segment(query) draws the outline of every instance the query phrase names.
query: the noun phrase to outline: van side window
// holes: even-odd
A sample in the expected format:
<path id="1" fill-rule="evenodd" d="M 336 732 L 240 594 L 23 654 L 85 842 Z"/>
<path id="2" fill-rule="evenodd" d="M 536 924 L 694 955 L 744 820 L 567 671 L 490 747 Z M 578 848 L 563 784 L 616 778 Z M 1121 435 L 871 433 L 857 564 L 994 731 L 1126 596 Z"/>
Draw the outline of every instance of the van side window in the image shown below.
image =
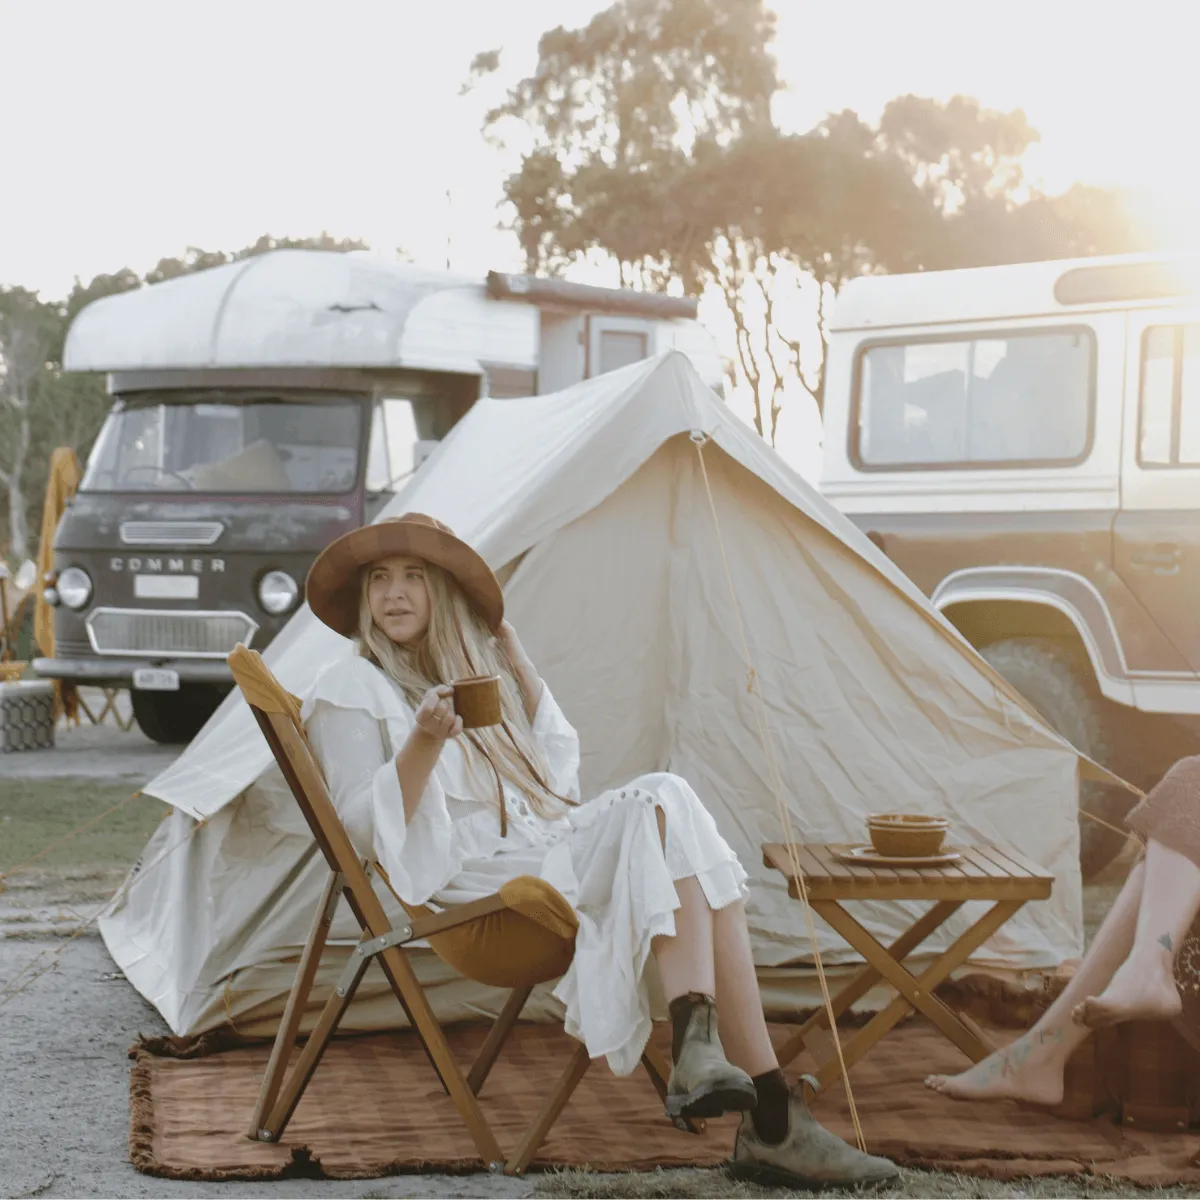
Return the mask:
<path id="1" fill-rule="evenodd" d="M 599 354 L 599 365 L 594 374 L 603 374 L 641 360 L 648 356 L 648 338 L 646 333 L 626 330 L 606 330 L 600 331 Z"/>
<path id="2" fill-rule="evenodd" d="M 1089 449 L 1092 412 L 1094 339 L 1090 330 L 1076 328 L 955 338 L 927 339 L 870 345 L 860 352 L 857 385 L 857 420 L 855 456 L 863 468 L 917 468 L 986 465 L 1011 467 L 1079 461 Z"/>
<path id="3" fill-rule="evenodd" d="M 1200 466 L 1200 324 L 1150 327 L 1143 335 L 1140 398 L 1139 459 L 1141 465 L 1155 467 Z"/>
<path id="4" fill-rule="evenodd" d="M 368 461 L 367 491 L 391 491 L 406 482 L 417 466 L 416 455 L 419 440 L 416 415 L 413 402 L 406 398 L 387 397 L 378 402 L 374 410 Z"/>

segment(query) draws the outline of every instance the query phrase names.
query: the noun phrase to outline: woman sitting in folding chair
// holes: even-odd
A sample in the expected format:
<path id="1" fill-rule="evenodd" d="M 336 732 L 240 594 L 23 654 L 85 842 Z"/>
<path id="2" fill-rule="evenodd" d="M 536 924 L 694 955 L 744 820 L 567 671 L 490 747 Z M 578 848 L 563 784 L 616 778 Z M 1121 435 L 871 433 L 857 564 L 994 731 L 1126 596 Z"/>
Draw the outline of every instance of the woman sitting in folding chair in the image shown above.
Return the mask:
<path id="1" fill-rule="evenodd" d="M 518 875 L 536 875 L 551 884 L 574 906 L 580 920 L 573 963 L 554 991 L 566 1008 L 565 1028 L 620 1075 L 636 1068 L 652 1028 L 645 968 L 654 956 L 674 1026 L 667 1112 L 677 1120 L 744 1111 L 734 1157 L 735 1169 L 805 1182 L 867 1183 L 895 1177 L 894 1164 L 859 1152 L 815 1123 L 799 1089 L 791 1093 L 774 1055 L 761 1006 L 743 907 L 746 874 L 689 784 L 673 774 L 649 774 L 579 805 L 577 737 L 505 620 L 501 587 L 481 557 L 444 526 L 418 513 L 357 529 L 332 543 L 317 559 L 307 581 L 307 600 L 318 619 L 359 643 L 360 657 L 336 662 L 321 675 L 304 708 L 308 733 L 343 821 L 360 852 L 381 862 L 398 894 L 409 904 L 455 905 L 484 897 Z M 494 674 L 501 679 L 501 724 L 465 730 L 454 708 L 451 681 Z M 723 1041 L 718 1037 L 717 998 L 721 1004 Z"/>

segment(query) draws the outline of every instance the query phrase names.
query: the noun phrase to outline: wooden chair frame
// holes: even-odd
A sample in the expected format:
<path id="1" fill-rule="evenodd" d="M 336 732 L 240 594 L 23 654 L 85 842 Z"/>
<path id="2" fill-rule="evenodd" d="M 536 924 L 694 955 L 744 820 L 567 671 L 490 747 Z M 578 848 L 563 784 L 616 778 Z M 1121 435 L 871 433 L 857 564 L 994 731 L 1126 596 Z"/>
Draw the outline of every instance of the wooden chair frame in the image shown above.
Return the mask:
<path id="1" fill-rule="evenodd" d="M 494 1173 L 523 1174 L 592 1062 L 583 1043 L 578 1044 L 552 1091 L 511 1154 L 505 1156 L 477 1099 L 533 988 L 513 988 L 466 1077 L 460 1071 L 438 1021 L 402 947 L 503 910 L 506 905 L 497 894 L 429 916 L 409 916 L 408 921 L 392 925 L 370 880 L 375 870 L 357 854 L 331 802 L 324 779 L 301 726 L 292 713 L 264 711 L 246 698 L 331 871 L 297 968 L 247 1135 L 261 1141 L 279 1141 L 372 960 L 379 964 L 441 1082 L 458 1111 L 486 1168 Z M 340 898 L 345 897 L 362 931 L 362 938 L 329 997 L 290 1074 L 287 1065 Z M 649 1042 L 641 1061 L 661 1099 L 665 1099 L 670 1065 L 660 1051 Z M 692 1131 L 701 1132 L 704 1123 L 696 1121 Z"/>

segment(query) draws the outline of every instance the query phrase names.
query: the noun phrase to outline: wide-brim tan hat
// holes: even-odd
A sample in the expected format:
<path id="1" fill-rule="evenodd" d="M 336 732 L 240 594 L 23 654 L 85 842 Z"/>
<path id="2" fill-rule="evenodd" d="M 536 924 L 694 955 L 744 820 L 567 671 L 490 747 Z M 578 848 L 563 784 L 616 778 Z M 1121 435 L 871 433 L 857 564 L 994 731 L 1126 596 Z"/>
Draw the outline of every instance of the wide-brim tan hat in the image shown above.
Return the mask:
<path id="1" fill-rule="evenodd" d="M 331 542 L 315 560 L 306 580 L 306 599 L 313 613 L 326 625 L 348 638 L 358 633 L 361 590 L 361 569 L 370 564 L 391 556 L 404 555 L 434 563 L 453 577 L 492 633 L 497 631 L 504 617 L 503 592 L 493 572 L 478 553 L 443 524 L 424 514 L 409 513 L 359 528 Z"/>

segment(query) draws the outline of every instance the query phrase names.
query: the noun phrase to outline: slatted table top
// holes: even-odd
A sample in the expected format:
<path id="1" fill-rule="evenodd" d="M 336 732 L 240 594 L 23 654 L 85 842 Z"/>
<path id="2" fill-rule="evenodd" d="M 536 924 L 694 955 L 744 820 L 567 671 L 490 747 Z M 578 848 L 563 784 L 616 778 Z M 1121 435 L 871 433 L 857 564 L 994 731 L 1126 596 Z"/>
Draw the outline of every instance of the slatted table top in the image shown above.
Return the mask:
<path id="1" fill-rule="evenodd" d="M 876 900 L 955 900 L 1048 899 L 1055 876 L 1015 851 L 1003 851 L 987 845 L 946 845 L 945 852 L 956 852 L 961 856 L 954 863 L 933 867 L 885 867 L 839 861 L 836 855 L 854 848 L 852 844 L 795 844 L 796 858 L 811 900 L 871 899 Z M 763 846 L 763 864 L 787 876 L 789 895 L 798 900 L 801 894 L 793 874 L 792 858 L 787 844 L 777 843 Z"/>

